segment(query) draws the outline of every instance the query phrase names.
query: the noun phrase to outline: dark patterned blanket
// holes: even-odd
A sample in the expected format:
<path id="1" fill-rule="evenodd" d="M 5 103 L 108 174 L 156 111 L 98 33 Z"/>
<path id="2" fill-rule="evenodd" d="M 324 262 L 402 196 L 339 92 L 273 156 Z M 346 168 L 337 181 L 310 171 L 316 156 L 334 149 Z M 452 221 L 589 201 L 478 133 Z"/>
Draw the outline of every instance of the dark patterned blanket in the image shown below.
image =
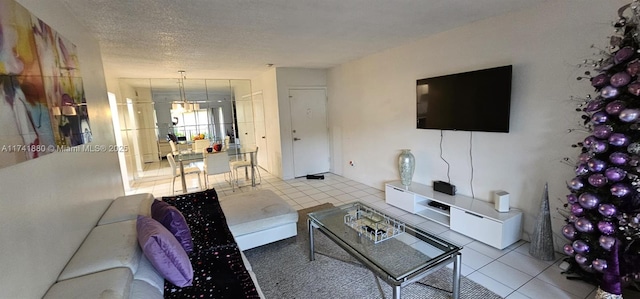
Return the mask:
<path id="1" fill-rule="evenodd" d="M 180 288 L 165 280 L 164 298 L 230 298 L 234 299 L 241 298 L 260 298 L 256 288 L 243 262 L 242 256 L 228 227 L 226 219 L 219 203 L 217 193 L 213 188 L 205 191 L 161 198 L 166 202 L 178 208 L 184 216 L 190 228 L 195 250 L 189 255 L 194 271 L 193 286 Z"/>

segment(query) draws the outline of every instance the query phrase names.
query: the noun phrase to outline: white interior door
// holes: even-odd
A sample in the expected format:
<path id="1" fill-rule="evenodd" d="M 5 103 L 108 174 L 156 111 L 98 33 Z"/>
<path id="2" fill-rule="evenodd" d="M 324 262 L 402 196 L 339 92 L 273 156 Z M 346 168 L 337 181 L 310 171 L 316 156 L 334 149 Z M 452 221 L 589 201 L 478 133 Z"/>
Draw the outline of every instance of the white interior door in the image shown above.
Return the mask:
<path id="1" fill-rule="evenodd" d="M 293 145 L 294 173 L 295 177 L 305 176 L 309 174 L 314 174 L 328 172 L 330 168 L 329 142 L 327 121 L 326 104 L 326 89 L 290 89 L 289 93 L 291 113 Z"/>
<path id="2" fill-rule="evenodd" d="M 268 166 L 268 157 L 266 131 L 264 105 L 263 95 L 262 92 L 258 92 L 253 95 L 253 106 L 254 120 L 255 132 L 256 144 L 259 150 L 258 152 L 257 161 L 258 165 L 269 172 L 270 170 Z"/>
<path id="3" fill-rule="evenodd" d="M 236 113 L 238 129 L 238 136 L 236 137 L 240 139 L 240 145 L 244 147 L 252 147 L 256 146 L 255 141 L 255 133 L 253 117 L 253 104 L 251 100 L 251 96 L 249 95 L 236 100 Z"/>

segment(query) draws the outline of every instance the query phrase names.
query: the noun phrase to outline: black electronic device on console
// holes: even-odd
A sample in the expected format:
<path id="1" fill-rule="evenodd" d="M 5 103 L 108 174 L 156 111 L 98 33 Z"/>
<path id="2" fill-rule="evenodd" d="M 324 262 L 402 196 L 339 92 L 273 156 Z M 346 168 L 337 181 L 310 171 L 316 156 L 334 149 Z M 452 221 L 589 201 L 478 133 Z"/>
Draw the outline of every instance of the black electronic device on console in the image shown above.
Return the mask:
<path id="1" fill-rule="evenodd" d="M 428 205 L 442 210 L 447 211 L 450 209 L 450 205 L 449 207 L 448 205 L 433 201 L 432 201 L 428 203 Z"/>
<path id="2" fill-rule="evenodd" d="M 433 184 L 434 191 L 436 191 L 447 194 L 452 196 L 456 194 L 456 189 L 455 185 L 442 181 L 434 181 Z"/>

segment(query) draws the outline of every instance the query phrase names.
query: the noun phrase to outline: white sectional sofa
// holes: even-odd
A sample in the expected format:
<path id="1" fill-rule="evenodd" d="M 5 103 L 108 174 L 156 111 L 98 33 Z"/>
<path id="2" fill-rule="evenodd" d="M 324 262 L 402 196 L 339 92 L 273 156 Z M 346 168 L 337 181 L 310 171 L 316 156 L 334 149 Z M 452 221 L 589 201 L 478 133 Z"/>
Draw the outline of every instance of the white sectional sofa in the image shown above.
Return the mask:
<path id="1" fill-rule="evenodd" d="M 114 200 L 108 209 L 99 221 L 96 227 L 94 227 L 58 277 L 57 282 L 49 289 L 43 298 L 100 298 L 104 296 L 111 298 L 128 298 L 132 292 L 139 293 L 143 290 L 145 298 L 163 298 L 164 280 L 143 255 L 137 240 L 136 225 L 136 219 L 138 215 L 150 216 L 150 207 L 154 199 L 152 195 L 147 193 L 120 197 Z"/>
<path id="2" fill-rule="evenodd" d="M 136 221 L 138 215 L 150 216 L 154 198 L 152 194 L 146 193 L 119 197 L 113 201 L 64 268 L 43 298 L 47 299 L 60 298 L 141 298 L 148 299 L 163 298 L 164 278 L 144 255 L 137 238 Z M 260 190 L 220 198 L 220 206 L 224 212 L 229 228 L 240 249 L 245 250 L 294 236 L 296 235 L 297 212 L 271 190 Z M 252 279 L 261 298 L 264 298 L 250 264 L 242 253 L 244 264 Z"/>
<path id="3" fill-rule="evenodd" d="M 143 298 L 148 299 L 163 298 L 164 284 L 164 279 L 144 255 L 138 243 L 136 229 L 136 219 L 138 215 L 150 216 L 150 208 L 154 199 L 152 195 L 147 193 L 120 197 L 113 202 L 73 256 L 59 276 L 56 283 L 45 293 L 44 299 L 57 298 Z M 251 271 L 251 267 L 243 255 L 245 265 L 254 281 L 259 293 L 263 297 L 254 275 Z"/>

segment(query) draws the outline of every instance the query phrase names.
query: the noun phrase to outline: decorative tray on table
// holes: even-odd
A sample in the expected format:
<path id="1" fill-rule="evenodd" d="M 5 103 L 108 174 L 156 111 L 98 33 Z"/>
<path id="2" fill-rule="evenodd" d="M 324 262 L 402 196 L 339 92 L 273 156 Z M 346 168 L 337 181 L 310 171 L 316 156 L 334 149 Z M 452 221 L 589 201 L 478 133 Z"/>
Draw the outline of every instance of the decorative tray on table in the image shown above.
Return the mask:
<path id="1" fill-rule="evenodd" d="M 344 223 L 355 230 L 360 234 L 365 236 L 373 241 L 377 244 L 378 243 L 401 234 L 405 232 L 405 224 L 368 207 L 360 205 L 356 205 L 352 210 L 351 208 L 344 217 Z"/>

